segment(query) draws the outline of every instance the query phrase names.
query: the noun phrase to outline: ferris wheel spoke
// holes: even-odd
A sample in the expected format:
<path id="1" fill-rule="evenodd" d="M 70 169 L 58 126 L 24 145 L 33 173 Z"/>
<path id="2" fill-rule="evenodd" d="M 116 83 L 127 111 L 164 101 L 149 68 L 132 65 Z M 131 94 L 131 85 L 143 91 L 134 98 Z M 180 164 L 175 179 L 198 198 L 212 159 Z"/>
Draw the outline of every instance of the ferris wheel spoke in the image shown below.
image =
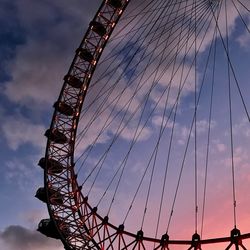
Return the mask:
<path id="1" fill-rule="evenodd" d="M 116 102 L 117 104 L 121 96 L 126 89 L 126 85 L 123 90 L 119 95 L 119 96 L 118 100 L 116 97 L 115 99 L 117 99 Z M 124 106 L 128 108 L 125 108 L 128 110 L 130 104 L 132 99 L 130 100 L 129 101 L 129 105 L 128 106 L 126 105 Z M 137 68 L 139 64 L 137 64 L 136 66 Z M 119 78 L 120 80 L 122 76 L 120 76 Z M 126 67 L 127 67 L 130 65 L 128 64 Z M 136 92 L 137 90 L 139 88 L 136 88 Z M 144 72 L 145 74 L 145 70 L 143 70 Z M 141 82 L 140 80 L 139 83 Z M 98 113 L 97 115 L 99 115 Z"/>
<path id="2" fill-rule="evenodd" d="M 133 27 L 127 32 L 119 36 L 114 37 L 110 42 L 112 42 L 116 40 L 118 40 L 125 37 L 131 33 L 134 33 L 139 31 L 147 26 L 151 23 L 152 23 L 152 19 L 151 21 L 145 23 L 139 27 L 136 27 L 139 25 L 135 23 Z M 173 9 L 173 7 L 176 7 L 177 3 L 173 4 L 169 4 L 168 6 L 168 10 L 171 6 L 173 10 L 172 12 L 167 15 L 168 19 L 173 15 L 173 16 L 180 13 L 181 11 L 185 12 L 185 16 L 193 12 L 192 8 L 187 9 L 188 6 L 184 7 L 181 7 L 177 10 Z M 172 22 L 177 22 L 173 19 L 170 19 L 168 25 L 171 25 Z M 180 15 L 175 18 L 182 19 L 183 21 L 183 16 L 180 14 Z M 202 7 L 206 6 L 204 3 L 200 5 L 199 10 Z M 164 16 L 159 19 L 160 20 L 165 20 L 163 19 L 167 17 L 164 17 Z M 184 2 L 186 1 L 181 1 L 183 2 L 179 2 L 179 4 Z M 192 7 L 190 3 L 189 7 Z M 158 9 L 162 9 L 162 7 Z M 162 28 L 161 26 L 160 28 Z"/>
<path id="3" fill-rule="evenodd" d="M 238 3 L 245 9 L 249 12 L 250 12 L 250 8 L 248 7 L 244 4 L 243 4 L 241 0 L 237 0 Z"/>
<path id="4" fill-rule="evenodd" d="M 209 163 L 210 142 L 211 138 L 211 126 L 212 118 L 213 106 L 214 92 L 215 78 L 216 62 L 217 42 L 216 38 L 217 36 L 217 30 L 216 27 L 213 35 L 213 39 L 211 45 L 209 49 L 209 53 L 208 58 L 205 69 L 207 71 L 209 60 L 212 54 L 212 49 L 214 50 L 213 55 L 213 63 L 211 85 L 211 92 L 210 99 L 208 125 L 207 139 L 206 148 L 205 171 L 203 195 L 202 207 L 201 228 L 200 234 L 202 239 L 204 227 L 205 213 L 206 202 L 207 186 L 208 171 Z M 206 73 L 205 71 L 203 81 L 204 83 Z"/>
<path id="5" fill-rule="evenodd" d="M 164 175 L 164 179 L 162 188 L 161 199 L 159 208 L 159 212 L 157 222 L 155 237 L 157 236 L 159 227 L 159 224 L 161 216 L 162 207 L 164 194 L 165 192 L 166 180 L 168 171 L 170 156 L 171 149 L 172 147 L 173 135 L 175 127 L 176 120 L 176 116 L 179 100 L 181 88 L 181 84 L 183 77 L 183 71 L 185 63 L 185 59 L 187 58 L 184 58 L 183 62 L 183 66 L 181 71 L 181 75 L 179 87 L 177 100 L 177 104 L 175 107 L 173 122 L 173 124 L 171 130 L 170 140 L 168 150 L 167 158 L 166 162 L 166 166 Z M 169 225 L 166 230 L 166 233 L 168 233 L 168 231 Z M 187 45 L 185 48 L 185 51 L 187 51 Z"/>
<path id="6" fill-rule="evenodd" d="M 246 114 L 248 120 L 250 123 L 250 117 L 249 112 L 247 108 L 246 103 L 243 96 L 238 79 L 237 75 L 236 74 L 236 70 L 235 72 L 234 66 L 231 59 L 229 55 L 228 49 L 226 47 L 226 43 L 224 38 L 223 37 L 221 30 L 219 26 L 218 21 L 216 18 L 215 21 L 216 26 L 218 30 L 219 36 L 223 46 L 223 48 L 226 54 L 227 60 L 229 64 L 232 75 L 234 79 L 235 83 L 237 87 L 238 92 L 240 96 L 242 104 Z M 213 14 L 213 15 L 215 19 L 214 13 Z"/>
<path id="7" fill-rule="evenodd" d="M 137 52 L 135 52 L 134 56 L 128 61 L 131 62 L 136 55 L 137 53 L 138 52 L 139 54 L 140 50 L 141 46 L 142 46 L 144 40 L 145 40 L 145 36 L 143 40 L 140 45 L 140 46 L 137 50 Z M 127 68 L 129 67 L 129 63 L 127 63 L 127 65 L 123 72 L 123 74 L 117 79 L 119 80 L 117 80 L 115 85 L 117 84 L 125 73 Z M 108 81 L 110 81 L 111 77 L 109 77 Z M 139 63 L 135 66 L 138 67 Z M 118 69 L 118 67 L 114 70 L 114 71 Z M 123 59 L 126 60 L 126 59 L 127 58 Z M 137 42 L 139 41 L 138 39 Z M 122 62 L 121 63 L 122 65 Z M 119 102 L 119 99 L 118 100 Z M 105 100 L 104 101 L 105 103 Z"/>
<path id="8" fill-rule="evenodd" d="M 181 179 L 184 167 L 185 161 L 187 154 L 187 152 L 189 145 L 191 137 L 191 135 L 193 128 L 195 120 L 195 114 L 193 114 L 192 122 L 191 123 L 187 140 L 184 153 L 183 155 L 183 159 L 181 165 L 180 171 L 177 184 L 176 189 L 174 196 L 171 210 L 168 222 L 168 226 L 167 229 L 169 229 L 171 221 L 174 211 L 175 204 L 177 199 L 177 196 L 181 181 Z M 202 81 L 201 86 L 199 92 L 199 94 L 197 98 L 197 105 L 198 105 L 200 98 L 203 86 L 204 86 L 204 81 Z M 214 37 L 217 29 L 215 28 L 214 33 Z M 207 62 L 208 64 L 209 57 L 207 58 Z M 195 59 L 194 58 L 193 64 L 195 63 Z M 196 53 L 198 53 L 199 49 L 198 49 Z M 202 42 L 200 45 L 201 46 Z M 206 72 L 206 67 L 205 70 Z"/>
<path id="9" fill-rule="evenodd" d="M 231 82 L 231 73 L 229 60 L 227 60 L 227 67 L 228 87 L 228 92 L 229 112 L 229 121 L 230 127 L 229 125 L 230 131 L 230 144 L 231 162 L 232 182 L 232 196 L 233 202 L 232 200 L 233 208 L 233 213 L 234 225 L 235 229 L 237 227 L 236 206 L 237 202 L 236 197 L 235 175 L 235 167 L 234 150 L 233 129 L 233 122 L 232 103 L 232 92 L 231 87 L 232 89 Z M 227 8 L 227 4 L 225 1 L 224 9 L 225 7 L 226 36 L 225 41 L 228 58 L 229 59 L 230 57 L 229 44 L 228 35 L 229 37 L 228 30 L 228 17 Z"/>
<path id="10" fill-rule="evenodd" d="M 118 182 L 118 185 L 117 185 L 115 193 L 117 192 L 117 189 L 121 179 L 122 174 L 127 162 L 128 156 L 127 158 L 128 154 L 127 154 L 125 159 L 125 164 L 122 170 L 121 175 Z M 152 184 L 149 184 L 147 199 L 144 210 L 145 211 L 146 211 L 147 209 L 147 205 L 149 197 L 150 189 L 150 185 Z M 134 135 L 136 135 L 139 127 L 139 125 L 141 121 L 142 115 L 141 118 L 139 120 L 138 127 L 137 125 L 136 131 Z M 152 183 L 153 172 L 154 172 L 152 169 L 151 179 L 150 183 Z M 144 215 L 142 220 L 142 224 L 143 226 L 143 223 L 146 212 L 145 212 L 144 213 Z M 134 138 L 136 137 L 134 137 L 131 144 L 132 146 L 134 143 Z M 155 157 L 156 158 L 157 151 L 156 150 Z M 144 113 L 144 109 L 143 108 L 142 114 Z M 130 147 L 129 153 L 130 152 L 132 148 Z M 112 200 L 113 202 L 114 200 L 114 195 Z M 170 87 L 168 90 L 168 94 L 169 92 Z M 155 75 L 156 77 L 157 73 L 157 71 Z M 155 167 L 155 162 L 154 165 Z M 147 96 L 149 96 L 148 94 Z M 142 226 L 140 227 L 142 228 Z M 154 83 L 154 80 L 153 81 Z M 157 146 L 158 148 L 158 145 Z M 154 167 L 153 168 L 154 170 Z"/>
<path id="11" fill-rule="evenodd" d="M 160 99 L 158 101 L 156 106 L 157 108 L 157 106 L 163 95 L 162 95 Z M 148 120 L 147 118 L 147 120 L 143 127 L 144 128 Z M 140 132 L 138 135 L 139 136 L 142 131 L 142 128 Z M 176 73 L 178 70 L 178 68 L 175 72 L 175 75 Z M 184 84 L 183 84 L 182 89 L 184 85 Z M 165 92 L 167 89 L 164 91 Z M 185 81 L 183 82 L 185 83 Z M 190 68 L 191 70 L 191 67 Z M 190 70 L 189 69 L 189 71 L 190 71 Z M 157 80 L 157 82 L 158 82 L 158 81 Z M 172 109 L 173 111 L 173 108 Z M 153 109 L 153 111 L 154 111 L 154 110 Z M 171 110 L 171 112 L 172 112 L 172 111 Z M 152 115 L 152 112 L 151 113 Z M 149 116 L 150 118 L 150 115 Z M 124 126 L 124 128 L 125 128 L 125 127 Z M 113 179 L 112 178 L 112 180 L 113 180 Z M 109 186 L 110 186 L 110 185 L 109 184 Z M 106 191 L 105 192 L 106 194 Z"/>
<path id="12" fill-rule="evenodd" d="M 167 97 L 165 103 L 164 110 L 162 115 L 161 122 L 158 139 L 155 148 L 156 150 L 154 154 L 153 165 L 151 174 L 150 179 L 147 195 L 146 201 L 144 209 L 144 213 L 143 215 L 141 228 L 143 228 L 143 225 L 144 223 L 148 205 L 150 192 L 152 184 L 153 177 L 155 169 L 157 156 L 158 151 L 161 139 L 162 139 L 162 135 L 165 129 L 166 129 L 167 123 L 166 123 L 164 127 L 164 120 L 165 118 L 168 105 L 168 101 L 171 87 L 172 81 L 170 81 L 170 87 L 168 88 Z M 171 134 L 169 150 L 170 150 L 171 146 L 172 137 L 174 128 L 176 115 L 178 104 L 178 99 L 180 98 L 177 98 L 177 100 L 174 112 L 174 120 L 172 128 L 172 132 Z M 174 71 L 175 69 L 176 61 L 177 57 L 176 57 L 173 63 L 172 71 L 171 75 L 173 76 Z M 180 44 L 181 37 L 180 35 L 179 40 L 177 43 L 177 53 L 176 53 L 178 56 L 178 52 Z M 165 181 L 166 183 L 166 175 L 168 166 L 166 168 L 164 183 Z M 160 208 L 158 219 L 158 224 L 159 224 L 160 213 L 161 209 Z M 158 225 L 156 227 L 156 234 L 157 236 L 158 226 Z M 179 90 L 180 92 L 181 81 L 180 82 L 179 86 Z M 183 66 L 184 66 L 185 62 L 185 59 L 183 62 Z M 182 74 L 183 72 L 183 67 L 182 68 Z M 167 165 L 168 165 L 168 161 L 167 160 Z M 177 18 L 177 14 L 176 12 L 176 16 Z M 162 201 L 161 199 L 161 203 L 162 205 Z M 181 32 L 182 34 L 182 29 Z"/>
<path id="13" fill-rule="evenodd" d="M 113 73 L 118 67 L 117 67 L 111 72 L 109 73 Z M 140 39 L 138 40 L 137 41 L 137 42 L 141 40 Z M 167 31 L 168 30 L 164 31 L 167 32 Z M 153 39 L 152 42 L 154 41 Z M 100 79 L 101 79 L 101 78 L 100 77 Z"/>
<path id="14" fill-rule="evenodd" d="M 185 41 L 184 40 L 184 42 L 185 42 Z"/>
<path id="15" fill-rule="evenodd" d="M 205 0 L 147 0 L 143 1 L 127 0 L 105 0 L 101 5 L 79 47 L 67 74 L 60 94 L 54 106 L 55 110 L 50 128 L 46 133 L 48 140 L 45 158 L 41 159 L 39 164 L 45 171 L 45 188 L 41 188 L 36 197 L 47 203 L 51 219 L 40 221 L 39 230 L 44 234 L 62 240 L 66 250 L 94 249 L 99 250 L 147 250 L 154 249 L 169 250 L 172 246 L 198 250 L 224 242 L 226 248 L 246 249 L 241 240 L 250 238 L 250 233 L 243 234 L 237 229 L 239 212 L 235 210 L 241 197 L 236 195 L 243 186 L 236 183 L 241 173 L 241 163 L 237 159 L 239 143 L 234 128 L 243 115 L 249 126 L 250 120 L 245 84 L 241 74 L 242 69 L 234 50 L 250 32 L 248 22 L 249 7 L 247 1 Z M 227 157 L 231 162 L 231 184 L 232 191 L 234 228 L 230 237 L 206 238 L 208 228 L 207 221 L 211 190 L 209 177 L 216 157 Z M 168 234 L 176 231 L 174 225 L 181 224 L 182 213 L 191 218 L 185 218 L 186 229 L 194 233 L 191 239 L 177 240 L 170 240 Z M 229 142 L 223 154 L 218 153 L 220 140 Z M 225 112 L 221 127 L 217 126 L 216 120 L 221 121 L 220 112 Z M 224 88 L 226 95 L 219 97 L 221 88 Z M 184 211 L 179 207 L 185 204 L 189 208 Z M 218 171 L 226 169 L 225 163 Z M 147 234 L 155 236 L 147 238 Z"/>
<path id="16" fill-rule="evenodd" d="M 127 213 L 125 217 L 125 218 L 124 222 L 126 220 L 129 213 L 132 207 L 132 205 L 134 202 L 137 195 L 142 184 L 142 182 L 145 176 L 148 169 L 149 164 L 148 164 L 146 169 L 145 170 L 145 171 L 138 187 L 137 188 L 133 199 Z M 171 112 L 172 114 L 173 109 L 172 107 Z M 194 62 L 194 59 L 193 62 L 191 65 L 192 66 Z M 183 88 L 184 84 L 183 84 L 181 88 Z M 177 104 L 175 102 L 175 105 L 173 107 Z M 184 162 L 183 160 L 183 164 L 184 166 Z M 153 151 L 153 153 L 152 156 L 154 153 Z M 185 154 L 184 157 L 185 159 Z M 204 37 L 203 38 L 204 40 Z M 200 46 L 201 48 L 201 45 Z M 191 67 L 190 68 L 191 70 Z M 185 84 L 185 81 L 184 82 Z M 191 135 L 191 132 L 190 133 Z M 186 149 L 187 151 L 187 148 Z M 176 193 L 177 195 L 177 192 Z"/>
<path id="17" fill-rule="evenodd" d="M 244 25 L 247 32 L 250 33 L 250 30 L 248 26 L 246 21 L 244 20 L 243 15 L 240 11 L 238 7 L 236 5 L 234 1 L 232 1 L 233 4 L 241 20 Z"/>

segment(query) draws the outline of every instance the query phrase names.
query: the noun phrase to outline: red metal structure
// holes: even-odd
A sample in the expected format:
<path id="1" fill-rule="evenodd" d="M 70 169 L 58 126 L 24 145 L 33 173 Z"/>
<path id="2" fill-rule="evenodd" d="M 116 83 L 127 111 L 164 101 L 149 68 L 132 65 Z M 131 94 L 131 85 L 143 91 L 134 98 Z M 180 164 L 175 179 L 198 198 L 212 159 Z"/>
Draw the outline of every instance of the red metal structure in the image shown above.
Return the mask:
<path id="1" fill-rule="evenodd" d="M 90 22 L 89 27 L 78 49 L 68 72 L 64 78 L 64 83 L 60 94 L 54 106 L 55 110 L 53 116 L 50 128 L 46 131 L 45 135 L 48 139 L 45 157 L 40 160 L 39 165 L 44 169 L 45 177 L 45 188 L 40 188 L 37 192 L 36 197 L 47 203 L 50 219 L 42 220 L 39 225 L 38 231 L 52 238 L 61 239 L 64 245 L 66 250 L 81 250 L 85 249 L 108 250 L 139 250 L 144 249 L 151 250 L 170 250 L 172 245 L 184 245 L 189 249 L 200 250 L 207 245 L 222 242 L 228 242 L 228 247 L 224 250 L 233 249 L 247 249 L 244 245 L 243 240 L 250 237 L 250 233 L 242 235 L 236 227 L 231 231 L 231 235 L 222 238 L 202 239 L 196 231 L 191 239 L 183 240 L 173 240 L 167 234 L 163 234 L 161 238 L 154 238 L 146 237 L 141 229 L 136 233 L 127 232 L 124 225 L 113 225 L 108 216 L 104 217 L 98 214 L 98 207 L 92 207 L 88 200 L 88 197 L 83 195 L 82 191 L 82 187 L 78 182 L 78 178 L 75 168 L 75 161 L 74 157 L 77 131 L 79 121 L 82 108 L 85 98 L 90 86 L 91 80 L 97 65 L 107 43 L 112 36 L 112 33 L 120 19 L 126 8 L 130 4 L 130 0 L 104 0 L 92 21 Z M 207 8 L 213 8 L 221 3 L 218 1 L 206 0 Z"/>

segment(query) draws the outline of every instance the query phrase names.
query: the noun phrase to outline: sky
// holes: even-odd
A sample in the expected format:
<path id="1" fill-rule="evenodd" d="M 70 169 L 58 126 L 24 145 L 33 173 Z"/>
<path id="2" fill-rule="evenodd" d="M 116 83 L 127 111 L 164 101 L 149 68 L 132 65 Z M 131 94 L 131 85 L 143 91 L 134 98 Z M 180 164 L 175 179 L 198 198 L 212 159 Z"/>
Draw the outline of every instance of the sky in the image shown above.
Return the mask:
<path id="1" fill-rule="evenodd" d="M 0 0 L 0 116 L 1 130 L 0 145 L 0 157 L 2 163 L 0 181 L 0 212 L 0 249 L 13 250 L 38 250 L 63 249 L 59 241 L 51 240 L 36 232 L 40 219 L 48 217 L 46 205 L 42 203 L 34 197 L 37 188 L 43 185 L 43 173 L 37 165 L 40 158 L 44 156 L 46 140 L 43 135 L 50 123 L 54 103 L 60 90 L 63 77 L 71 62 L 75 51 L 81 40 L 91 19 L 94 15 L 101 2 L 100 0 L 80 0 L 66 1 L 58 0 L 52 1 L 16 0 L 12 1 Z"/>
<path id="2" fill-rule="evenodd" d="M 68 69 L 77 48 L 91 20 L 102 0 L 73 0 L 69 2 L 65 0 L 48 1 L 44 0 L 0 0 L 0 129 L 1 133 L 0 144 L 2 171 L 0 178 L 0 212 L 0 249 L 13 250 L 38 250 L 63 249 L 59 241 L 51 240 L 36 232 L 37 225 L 41 219 L 48 217 L 46 205 L 37 200 L 34 195 L 39 186 L 43 186 L 43 172 L 37 165 L 38 161 L 44 155 L 46 140 L 43 134 L 49 126 L 53 111 L 52 107 L 60 91 L 63 78 Z M 226 85 L 217 85 L 215 98 L 214 121 L 212 122 L 211 153 L 214 157 L 211 161 L 212 168 L 209 177 L 208 204 L 206 226 L 206 237 L 224 236 L 232 229 L 231 181 L 227 174 L 230 164 L 230 148 L 229 131 L 225 129 L 224 113 L 227 107 L 221 100 Z M 248 208 L 250 201 L 245 195 L 249 189 L 249 147 L 250 127 L 240 104 L 234 106 L 235 120 L 234 124 L 235 148 L 235 162 L 237 166 L 238 214 L 239 225 L 243 232 L 249 232 L 247 220 L 250 215 Z M 114 220 L 119 224 L 119 218 L 124 215 L 126 208 L 118 209 L 124 199 L 131 199 L 127 192 L 133 185 L 133 177 L 142 175 L 142 159 L 136 157 L 146 152 L 150 154 L 149 144 L 155 143 L 155 132 L 161 125 L 161 113 L 164 107 L 160 105 L 158 111 L 146 127 L 138 140 L 138 146 L 133 153 L 130 164 L 133 166 L 121 188 L 121 194 L 117 199 Z M 250 35 L 245 31 L 237 30 L 240 21 L 236 12 L 232 11 L 229 19 L 230 37 L 233 41 L 231 51 L 240 82 L 243 86 L 243 97 L 249 97 L 250 89 L 246 82 L 249 77 L 248 63 L 250 59 Z M 172 161 L 173 166 L 180 164 L 181 158 L 178 150 L 183 150 L 189 133 L 188 127 L 185 123 L 190 121 L 189 112 L 193 112 L 193 107 L 187 106 L 193 95 L 194 69 L 187 66 L 183 69 L 188 78 L 177 117 L 175 141 L 177 142 L 175 157 L 180 161 Z M 177 222 L 170 232 L 178 237 L 192 234 L 193 227 L 183 228 L 183 224 L 190 225 L 192 219 L 186 217 L 193 210 L 189 205 L 189 200 L 184 191 L 193 188 L 188 184 L 194 180 L 190 173 L 191 169 L 187 167 L 184 171 L 185 176 L 177 204 Z M 204 93 L 211 93 L 207 83 L 203 94 L 204 102 L 200 103 L 201 111 L 197 124 L 201 153 L 206 151 L 201 142 L 206 139 L 208 110 L 204 107 L 209 103 Z M 123 132 L 119 141 L 107 159 L 107 163 L 112 162 L 118 165 L 123 157 L 119 158 L 119 146 L 128 146 L 135 133 L 135 124 L 130 124 Z M 133 95 L 134 88 L 127 87 L 120 102 L 114 107 L 135 115 L 138 121 L 137 107 L 146 91 L 142 88 L 132 103 L 124 108 L 123 103 Z M 87 167 L 96 162 L 101 154 L 102 146 L 109 142 L 119 126 L 115 121 L 100 138 L 87 163 Z M 85 136 L 85 144 L 77 148 L 77 155 L 89 146 L 94 139 L 93 134 L 101 130 L 100 122 L 104 116 L 108 116 L 109 109 Z M 170 70 L 161 80 L 161 84 L 153 92 L 147 109 L 150 110 L 157 101 L 164 87 L 164 83 L 169 81 Z M 226 70 L 225 55 L 221 52 L 217 67 L 217 81 L 223 83 Z M 100 184 L 93 187 L 93 204 L 106 188 L 102 178 Z M 136 76 L 137 70 L 134 66 L 125 71 L 120 87 L 126 86 L 132 71 Z M 200 55 L 206 55 L 213 33 L 209 30 Z M 152 225 L 153 206 L 149 206 L 145 224 Z M 169 98 L 173 106 L 177 93 L 177 85 Z M 150 64 L 148 76 L 152 73 L 159 61 Z M 102 177 L 107 173 L 115 171 L 106 164 Z M 135 218 L 131 217 L 127 221 L 134 231 Z M 122 52 L 117 61 L 130 60 Z M 171 123 L 163 134 L 169 139 Z M 199 163 L 204 163 L 205 154 L 200 153 Z M 131 45 L 134 52 L 137 48 L 131 36 Z M 94 98 L 97 94 L 98 84 L 90 97 Z M 200 169 L 199 176 L 204 180 L 204 169 Z M 101 64 L 96 79 L 105 68 Z M 173 171 L 169 177 L 177 179 L 177 173 Z M 213 209 L 216 204 L 220 204 L 215 216 Z M 180 70 L 174 79 L 177 83 L 180 79 Z M 234 94 L 235 103 L 240 103 L 239 96 Z M 145 197 L 141 196 L 138 203 L 144 204 Z M 246 98 L 246 106 L 250 109 L 250 100 Z M 106 101 L 112 107 L 114 98 Z M 172 182 L 169 188 L 174 190 L 176 183 Z M 145 52 L 142 48 L 136 60 Z M 158 201 L 154 200 L 156 196 L 152 195 L 151 204 Z M 121 91 L 114 88 L 114 96 Z M 160 186 L 156 185 L 152 192 L 156 192 Z M 245 19 L 250 27 L 250 17 Z M 223 27 L 223 15 L 219 21 Z M 115 72 L 113 79 L 120 78 Z M 197 72 L 202 76 L 202 67 Z M 165 152 L 160 152 L 161 157 L 165 157 Z M 160 180 L 162 173 L 156 172 Z M 223 51 L 222 45 L 218 45 L 219 50 Z M 104 212 L 107 205 L 104 198 Z M 125 65 L 121 65 L 120 70 L 124 70 Z M 144 229 L 150 233 L 150 227 Z M 137 214 L 136 207 L 132 214 Z M 167 53 L 171 54 L 172 46 Z M 110 44 L 118 44 L 117 40 Z M 162 147 L 168 147 L 163 142 Z M 163 70 L 163 63 L 159 68 Z M 111 51 L 109 46 L 106 51 Z M 191 161 L 186 165 L 192 165 Z M 146 180 L 150 178 L 148 173 Z M 138 223 L 142 220 L 138 217 Z M 159 52 L 162 47 L 158 46 Z"/>

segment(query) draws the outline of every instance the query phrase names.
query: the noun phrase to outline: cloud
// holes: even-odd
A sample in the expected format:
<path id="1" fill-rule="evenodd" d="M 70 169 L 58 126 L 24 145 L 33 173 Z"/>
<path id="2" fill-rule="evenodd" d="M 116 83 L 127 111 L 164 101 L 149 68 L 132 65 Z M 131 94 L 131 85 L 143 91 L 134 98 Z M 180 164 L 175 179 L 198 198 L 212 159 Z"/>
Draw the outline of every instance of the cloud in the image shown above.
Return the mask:
<path id="1" fill-rule="evenodd" d="M 249 47 L 250 41 L 250 37 L 248 32 L 245 32 L 247 33 L 240 35 L 242 36 L 239 36 L 237 40 L 241 47 L 247 50 L 248 50 L 250 49 Z"/>
<path id="2" fill-rule="evenodd" d="M 236 40 L 242 48 L 243 48 L 249 51 L 250 47 L 249 48 L 250 40 L 249 32 L 250 26 L 250 19 L 248 15 L 242 15 L 242 17 L 241 17 L 244 21 L 246 25 L 246 27 L 245 32 L 240 35 Z M 242 5 L 238 6 L 238 7 L 242 13 L 244 13 L 243 11 L 244 9 Z M 246 6 L 247 6 L 247 2 L 246 1 L 242 1 L 242 3 Z"/>
<path id="3" fill-rule="evenodd" d="M 242 136 L 244 138 L 248 138 L 250 137 L 250 133 L 249 122 L 247 118 L 243 118 L 243 119 L 234 125 L 233 130 L 233 134 L 236 136 Z"/>
<path id="4" fill-rule="evenodd" d="M 16 150 L 21 146 L 25 144 L 29 144 L 39 149 L 44 149 L 46 140 L 44 136 L 43 135 L 46 129 L 43 125 L 39 124 L 34 124 L 29 120 L 21 116 L 14 116 L 12 117 L 6 117 L 6 118 L 1 125 L 3 134 L 6 140 L 8 145 L 12 150 Z"/>
<path id="5" fill-rule="evenodd" d="M 221 143 L 217 143 L 216 146 L 219 152 L 225 152 L 227 148 L 225 144 Z"/>
<path id="6" fill-rule="evenodd" d="M 0 233 L 0 247 L 2 244 L 3 248 L 1 249 L 10 250 L 44 250 L 59 249 L 57 250 L 63 249 L 62 244 L 58 241 L 48 238 L 37 232 L 18 225 L 11 225 L 6 228 L 1 232 Z"/>
<path id="7" fill-rule="evenodd" d="M 216 125 L 216 122 L 215 121 L 211 121 L 210 125 L 208 124 L 210 123 L 206 120 L 202 119 L 203 120 L 198 120 L 196 126 L 197 124 L 197 131 L 198 135 L 202 134 L 207 133 L 207 132 L 209 128 L 209 126 L 210 126 L 210 129 L 214 129 Z"/>
<path id="8" fill-rule="evenodd" d="M 5 166 L 4 170 L 2 174 L 6 183 L 10 184 L 12 188 L 16 188 L 17 189 L 16 193 L 18 193 L 23 195 L 24 192 L 27 197 L 25 198 L 32 198 L 36 189 L 39 187 L 35 185 L 41 185 L 42 181 L 42 173 L 39 169 L 37 165 L 37 160 L 42 156 L 31 154 L 31 156 L 21 157 L 23 156 L 14 157 L 10 160 L 4 162 L 4 166 Z M 17 194 L 17 199 L 19 198 Z M 36 183 L 34 186 L 34 182 Z M 32 197 L 29 196 L 32 195 Z"/>
<path id="9" fill-rule="evenodd" d="M 63 76 L 65 75 L 72 59 L 74 55 L 74 51 L 78 45 L 84 32 L 81 28 L 87 26 L 86 20 L 91 20 L 91 12 L 88 14 L 88 8 L 93 8 L 93 5 L 98 5 L 99 1 L 95 1 L 91 4 L 84 4 L 83 1 L 76 0 L 69 5 L 67 1 L 54 1 L 52 4 L 45 1 L 36 2 L 28 0 L 22 0 L 14 3 L 12 15 L 16 16 L 24 31 L 26 42 L 16 48 L 16 54 L 14 59 L 8 62 L 8 73 L 11 77 L 11 80 L 5 83 L 3 90 L 4 94 L 13 102 L 26 106 L 31 109 L 36 108 L 44 108 L 44 104 L 51 104 L 58 96 L 62 83 Z"/>
<path id="10" fill-rule="evenodd" d="M 21 211 L 19 215 L 20 218 L 23 219 L 26 224 L 32 227 L 32 226 L 36 225 L 39 220 L 41 220 L 41 218 L 46 218 L 48 217 L 48 213 L 46 209 L 30 209 L 27 211 Z"/>

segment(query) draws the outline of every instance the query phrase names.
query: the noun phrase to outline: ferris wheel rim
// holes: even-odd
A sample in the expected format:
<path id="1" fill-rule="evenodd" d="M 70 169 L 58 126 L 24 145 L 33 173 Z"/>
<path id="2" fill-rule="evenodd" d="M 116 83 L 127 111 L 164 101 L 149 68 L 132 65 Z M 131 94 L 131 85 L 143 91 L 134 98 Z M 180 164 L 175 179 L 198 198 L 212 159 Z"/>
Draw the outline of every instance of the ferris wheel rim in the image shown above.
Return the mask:
<path id="1" fill-rule="evenodd" d="M 51 145 L 54 147 L 53 143 L 58 144 L 64 144 L 62 143 L 51 139 L 53 136 L 56 137 L 56 133 L 60 131 L 55 127 L 55 123 L 58 118 L 58 114 L 62 112 L 59 106 L 65 102 L 63 97 L 65 89 L 72 83 L 68 83 L 74 80 L 72 73 L 76 60 L 78 60 L 85 47 L 90 35 L 96 33 L 100 40 L 98 44 L 102 42 L 102 46 L 98 46 L 92 56 L 95 55 L 96 59 L 89 60 L 88 56 L 90 55 L 85 54 L 85 61 L 87 62 L 89 71 L 85 74 L 86 82 L 82 84 L 81 89 L 82 92 L 78 94 L 78 99 L 74 108 L 73 113 L 74 119 L 72 119 L 71 130 L 68 134 L 67 141 L 69 151 L 67 153 L 69 157 L 66 159 L 63 155 L 63 161 L 67 160 L 67 168 L 65 172 L 67 172 L 68 180 L 62 185 L 68 184 L 68 197 L 72 196 L 73 198 L 70 202 L 72 206 L 67 208 L 72 214 L 76 221 L 80 221 L 83 214 L 83 204 L 93 215 L 107 226 L 119 233 L 120 228 L 108 222 L 107 219 L 99 215 L 96 211 L 87 201 L 87 199 L 83 194 L 77 182 L 77 177 L 74 170 L 74 145 L 79 117 L 89 85 L 99 59 L 120 17 L 129 3 L 129 0 L 122 1 L 122 8 L 115 8 L 109 5 L 109 0 L 104 0 L 94 18 L 90 24 L 82 42 L 76 52 L 75 57 L 65 78 L 64 84 L 61 90 L 61 92 L 55 105 L 55 111 L 53 115 L 50 128 L 47 133 L 48 138 L 45 159 L 45 171 L 44 180 L 47 198 L 49 195 L 49 189 L 52 185 L 48 179 L 51 174 L 48 164 L 51 159 L 54 159 L 50 153 L 51 149 Z M 108 25 L 110 29 L 108 33 L 93 31 L 94 30 L 100 28 L 98 20 L 103 9 L 108 6 L 108 8 L 113 8 L 114 12 L 117 15 L 115 23 L 111 20 L 107 21 Z M 55 215 L 60 209 L 54 205 L 47 202 L 49 213 L 55 224 L 60 234 L 61 239 L 66 246 L 70 246 L 57 222 L 59 218 Z M 202 239 L 198 242 L 201 244 L 205 244 L 223 242 L 229 242 L 233 237 L 220 237 L 222 238 Z M 168 244 L 192 245 L 194 241 L 190 240 L 167 240 Z M 143 240 L 162 244 L 162 239 L 158 239 L 142 236 L 139 240 Z M 122 233 L 135 239 L 137 239 L 140 231 L 136 234 L 123 230 Z M 93 236 L 91 239 L 83 240 L 83 242 L 91 240 L 98 250 L 98 243 L 96 243 Z M 250 233 L 240 235 L 240 239 L 250 238 Z M 81 225 L 76 223 L 76 227 Z M 71 194 L 75 192 L 78 194 Z"/>

